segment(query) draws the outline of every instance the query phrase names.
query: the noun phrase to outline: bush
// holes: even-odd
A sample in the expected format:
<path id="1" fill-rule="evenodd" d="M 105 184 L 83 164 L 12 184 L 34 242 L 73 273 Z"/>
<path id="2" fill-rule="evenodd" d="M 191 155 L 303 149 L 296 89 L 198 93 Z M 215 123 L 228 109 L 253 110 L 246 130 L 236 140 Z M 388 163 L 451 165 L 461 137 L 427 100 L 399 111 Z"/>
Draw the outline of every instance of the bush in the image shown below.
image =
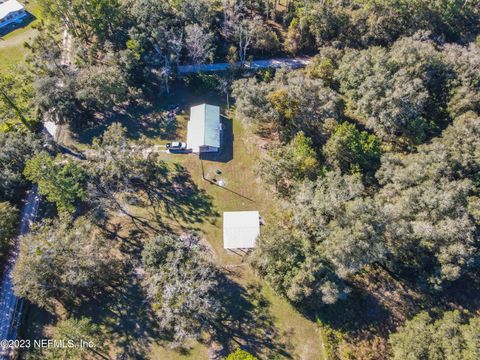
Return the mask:
<path id="1" fill-rule="evenodd" d="M 257 358 L 251 354 L 246 351 L 241 349 L 237 349 L 236 351 L 232 353 L 227 356 L 226 360 L 257 360 Z"/>
<path id="2" fill-rule="evenodd" d="M 320 320 L 316 320 L 320 330 L 320 336 L 324 345 L 325 350 L 328 359 L 334 359 L 338 358 L 337 353 L 340 344 L 344 342 L 344 334 L 337 330 L 332 329 L 332 328 Z"/>
<path id="3" fill-rule="evenodd" d="M 266 29 L 260 33 L 254 44 L 255 48 L 264 53 L 274 53 L 278 51 L 280 47 L 280 42 L 276 33 L 270 30 Z"/>
<path id="4" fill-rule="evenodd" d="M 204 93 L 202 92 L 213 90 L 217 88 L 219 84 L 219 80 L 216 75 L 204 74 L 200 73 L 195 75 L 188 76 L 184 78 L 185 86 L 192 87 L 194 92 L 199 93 Z"/>
<path id="5" fill-rule="evenodd" d="M 7 202 L 0 202 L 0 257 L 3 257 L 5 250 L 8 246 L 11 239 L 15 234 L 16 227 L 17 221 L 17 211 L 15 207 L 11 205 Z"/>
<path id="6" fill-rule="evenodd" d="M 326 160 L 329 165 L 340 170 L 344 173 L 351 173 L 360 172 L 363 174 L 372 174 L 376 171 L 380 164 L 380 157 L 381 153 L 380 146 L 380 142 L 376 136 L 365 131 L 361 131 L 353 124 L 345 122 L 336 127 L 332 135 L 323 148 L 323 152 Z"/>

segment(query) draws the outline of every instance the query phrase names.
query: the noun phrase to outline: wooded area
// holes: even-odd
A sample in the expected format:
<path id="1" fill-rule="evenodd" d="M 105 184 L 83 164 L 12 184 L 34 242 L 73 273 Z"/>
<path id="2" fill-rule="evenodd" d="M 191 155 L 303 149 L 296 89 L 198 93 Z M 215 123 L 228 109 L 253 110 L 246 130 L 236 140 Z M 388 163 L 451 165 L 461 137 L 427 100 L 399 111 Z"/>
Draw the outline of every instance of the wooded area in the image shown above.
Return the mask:
<path id="1" fill-rule="evenodd" d="M 21 238 L 19 256 L 13 274 L 15 293 L 57 317 L 48 336 L 105 340 L 107 331 L 100 319 L 83 316 L 82 309 L 109 296 L 121 298 L 132 284 L 151 323 L 141 324 L 141 330 L 182 352 L 196 342 L 208 344 L 210 359 L 288 358 L 288 345 L 276 344 L 260 299 L 249 305 L 268 335 L 262 345 L 235 340 L 241 307 L 232 300 L 238 286 L 226 266 L 219 266 L 211 240 L 201 232 L 206 223 L 215 224 L 217 200 L 200 184 L 186 163 L 157 154 L 143 155 L 152 140 L 138 124 L 144 115 L 131 109 L 152 109 L 156 103 L 170 102 L 169 93 L 184 87 L 201 96 L 212 93 L 227 104 L 225 114 L 246 129 L 241 140 L 253 147 L 254 156 L 238 168 L 252 167 L 258 179 L 244 186 L 258 188 L 270 199 L 268 219 L 246 264 L 275 292 L 320 329 L 326 357 L 334 359 L 480 359 L 480 111 L 480 2 L 462 0 L 286 0 L 197 0 L 193 1 L 119 0 L 37 0 L 43 15 L 36 38 L 24 46 L 25 60 L 0 72 L 0 265 L 6 262 L 25 192 L 35 183 L 45 202 L 33 231 Z M 23 352 L 24 359 L 73 359 L 112 358 L 119 347 L 126 358 L 147 358 L 123 343 L 109 340 L 93 353 L 87 349 L 49 349 Z M 245 69 L 245 63 L 274 56 L 312 57 L 306 69 L 263 69 L 255 72 Z M 69 129 L 77 147 L 67 147 L 44 136 L 40 129 L 46 120 Z M 228 72 L 180 76 L 177 65 L 229 62 Z M 152 126 L 165 135 L 170 124 L 164 111 Z M 127 116 L 127 126 L 111 120 Z M 103 129 L 83 142 L 84 135 Z M 128 222 L 129 236 L 121 232 Z M 128 125 L 140 130 L 134 135 Z"/>

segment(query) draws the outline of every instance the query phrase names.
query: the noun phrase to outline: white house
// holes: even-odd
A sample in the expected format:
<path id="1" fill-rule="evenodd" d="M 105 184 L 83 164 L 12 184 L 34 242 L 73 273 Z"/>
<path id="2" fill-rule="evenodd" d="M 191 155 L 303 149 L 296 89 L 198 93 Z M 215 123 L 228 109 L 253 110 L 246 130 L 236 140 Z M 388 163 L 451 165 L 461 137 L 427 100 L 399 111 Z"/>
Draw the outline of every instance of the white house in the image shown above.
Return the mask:
<path id="1" fill-rule="evenodd" d="M 220 149 L 220 142 L 222 126 L 220 119 L 220 107 L 206 104 L 191 107 L 190 118 L 187 128 L 187 148 L 196 153 L 211 152 L 218 152 Z"/>
<path id="2" fill-rule="evenodd" d="M 224 249 L 248 249 L 256 247 L 256 240 L 260 233 L 260 217 L 258 211 L 238 211 L 234 212 L 224 212 L 223 217 L 223 227 Z"/>
<path id="3" fill-rule="evenodd" d="M 10 24 L 16 23 L 20 23 L 28 14 L 25 10 L 24 6 L 16 0 L 9 0 L 0 4 L 0 28 L 4 27 Z"/>

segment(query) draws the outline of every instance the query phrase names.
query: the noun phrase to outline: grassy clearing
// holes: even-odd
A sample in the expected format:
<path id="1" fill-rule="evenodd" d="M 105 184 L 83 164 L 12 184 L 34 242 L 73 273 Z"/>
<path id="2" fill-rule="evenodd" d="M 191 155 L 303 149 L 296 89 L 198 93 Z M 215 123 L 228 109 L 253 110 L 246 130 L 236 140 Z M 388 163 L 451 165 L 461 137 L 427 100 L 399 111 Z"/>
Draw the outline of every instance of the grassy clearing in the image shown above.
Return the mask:
<path id="1" fill-rule="evenodd" d="M 211 202 L 212 215 L 200 219 L 189 215 L 188 206 L 195 206 L 193 201 L 185 206 L 184 210 L 187 215 L 183 218 L 166 211 L 162 214 L 164 223 L 174 232 L 193 230 L 200 231 L 213 253 L 212 259 L 227 273 L 231 283 L 227 289 L 230 296 L 226 300 L 232 316 L 231 323 L 218 342 L 208 345 L 204 343 L 193 343 L 187 351 L 172 350 L 155 328 L 155 320 L 142 298 L 138 281 L 131 273 L 126 275 L 124 289 L 91 302 L 77 311 L 76 316 L 90 316 L 103 327 L 110 346 L 109 356 L 124 354 L 131 357 L 157 360 L 208 359 L 212 349 L 222 347 L 231 351 L 240 345 L 263 359 L 289 359 L 324 360 L 321 338 L 316 324 L 304 317 L 254 274 L 244 257 L 223 250 L 222 215 L 223 211 L 259 210 L 263 219 L 267 222 L 272 221 L 275 216 L 275 204 L 270 193 L 264 189 L 253 170 L 259 152 L 253 137 L 239 121 L 226 117 L 224 121 L 226 136 L 225 150 L 221 156 L 201 159 L 195 154 L 181 155 L 161 154 L 167 162 L 180 164 L 186 168 L 199 189 Z M 136 237 L 136 231 L 127 218 L 119 214 L 114 220 L 110 230 L 120 236 L 119 247 L 123 254 L 131 254 L 134 263 L 130 264 L 133 269 L 138 265 L 138 255 L 142 247 L 142 236 Z M 174 101 L 181 104 L 184 113 L 177 117 L 178 126 L 171 139 L 185 140 L 189 106 L 205 101 L 224 106 L 221 98 L 214 94 L 191 96 L 187 89 L 183 89 L 182 97 L 173 96 Z M 127 126 L 133 139 L 146 135 L 151 143 L 162 143 L 167 140 L 154 132 L 146 133 L 141 130 L 147 125 L 136 123 L 144 115 L 123 117 L 121 122 Z M 76 147 L 85 148 L 89 146 L 93 132 L 69 138 Z M 152 215 L 143 209 L 131 207 L 131 211 L 137 215 L 147 217 Z M 27 326 L 38 331 L 39 325 L 33 319 Z M 150 107 L 159 112 L 166 104 Z M 222 188 L 216 184 L 221 179 L 226 185 Z M 97 128 L 95 136 L 100 135 L 102 128 Z M 148 128 L 155 128 L 149 123 Z"/>
<path id="2" fill-rule="evenodd" d="M 14 66 L 22 62 L 27 51 L 24 46 L 24 43 L 32 40 L 36 35 L 38 31 L 34 28 L 36 24 L 38 24 L 41 18 L 41 12 L 36 0 L 24 1 L 27 11 L 35 17 L 26 21 L 16 29 L 10 32 L 4 36 L 0 37 L 0 71 L 12 66 Z"/>
<path id="3" fill-rule="evenodd" d="M 116 122 L 127 128 L 129 136 L 134 142 L 143 139 L 152 144 L 163 144 L 169 141 L 186 139 L 186 123 L 188 119 L 189 110 L 190 106 L 197 105 L 205 102 L 216 105 L 223 105 L 223 99 L 213 92 L 202 93 L 198 91 L 192 91 L 190 87 L 177 83 L 172 86 L 171 93 L 152 103 L 144 103 L 137 105 L 132 105 L 124 108 L 118 109 L 110 114 L 104 114 L 103 119 L 96 124 L 92 124 L 89 128 L 73 131 L 63 128 L 59 140 L 67 146 L 72 146 L 82 149 L 86 149 L 91 145 L 94 138 L 100 136 L 109 125 Z M 177 118 L 176 124 L 167 124 L 162 118 L 170 107 L 178 104 L 181 110 Z"/>
<path id="4" fill-rule="evenodd" d="M 170 349 L 156 345 L 154 345 L 150 354 L 150 359 L 167 360 L 176 360 L 199 359 L 208 359 L 208 349 L 203 345 L 198 343 L 194 343 L 188 351 L 184 353 L 180 353 L 174 349 Z"/>
<path id="5" fill-rule="evenodd" d="M 273 357 L 303 359 L 323 359 L 323 350 L 321 344 L 320 335 L 316 326 L 300 314 L 287 302 L 274 293 L 272 289 L 254 274 L 243 258 L 237 255 L 228 253 L 223 249 L 222 220 L 221 215 L 223 211 L 254 210 L 259 210 L 263 218 L 268 222 L 275 216 L 271 194 L 263 189 L 253 171 L 256 160 L 256 148 L 251 138 L 240 122 L 236 120 L 226 119 L 226 123 L 231 122 L 233 130 L 233 159 L 226 162 L 210 160 L 201 160 L 197 155 L 178 155 L 174 157 L 174 161 L 181 162 L 189 171 L 196 183 L 212 197 L 215 209 L 220 215 L 215 222 L 207 222 L 195 225 L 205 236 L 214 251 L 216 256 L 215 260 L 219 265 L 230 272 L 230 277 L 244 289 L 256 287 L 258 291 L 255 296 L 260 297 L 267 305 L 264 314 L 270 318 L 272 331 L 275 331 L 275 346 L 281 346 L 282 351 L 274 353 L 267 347 L 260 349 L 259 356 L 269 358 Z M 171 351 L 159 347 L 154 349 L 154 354 L 162 354 L 162 356 L 152 358 L 164 358 L 180 359 L 185 357 L 180 354 L 173 358 Z M 254 334 L 245 334 L 244 344 L 249 347 L 249 341 L 254 342 Z M 225 181 L 225 187 L 221 187 L 212 182 L 213 179 Z M 176 227 L 183 228 L 188 228 L 188 224 L 180 224 Z M 250 300 L 255 297 L 249 294 L 245 299 Z M 221 171 L 220 175 L 216 174 L 217 169 Z"/>

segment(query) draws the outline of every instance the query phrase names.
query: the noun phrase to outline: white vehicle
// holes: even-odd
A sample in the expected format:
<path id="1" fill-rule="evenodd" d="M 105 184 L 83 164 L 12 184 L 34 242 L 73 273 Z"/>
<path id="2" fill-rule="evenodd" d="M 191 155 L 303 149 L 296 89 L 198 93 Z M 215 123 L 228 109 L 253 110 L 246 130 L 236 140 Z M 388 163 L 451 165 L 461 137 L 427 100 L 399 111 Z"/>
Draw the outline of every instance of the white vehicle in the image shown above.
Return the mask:
<path id="1" fill-rule="evenodd" d="M 170 151 L 168 152 L 182 151 L 186 150 L 187 144 L 183 142 L 172 142 L 166 144 L 166 148 Z"/>

